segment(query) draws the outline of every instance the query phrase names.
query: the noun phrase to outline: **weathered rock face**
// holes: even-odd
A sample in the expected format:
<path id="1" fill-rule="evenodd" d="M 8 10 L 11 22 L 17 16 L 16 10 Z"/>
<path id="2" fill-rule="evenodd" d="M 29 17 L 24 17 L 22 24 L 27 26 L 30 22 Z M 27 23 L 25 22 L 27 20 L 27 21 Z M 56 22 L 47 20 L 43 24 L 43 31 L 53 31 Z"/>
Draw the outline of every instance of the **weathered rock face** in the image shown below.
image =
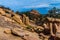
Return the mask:
<path id="1" fill-rule="evenodd" d="M 16 27 L 20 27 L 20 25 L 19 25 L 13 20 L 4 16 L 1 16 L 0 14 L 0 26 L 3 27 L 12 28 Z"/>
<path id="2" fill-rule="evenodd" d="M 38 11 L 34 10 L 30 10 L 32 11 L 30 13 L 35 15 L 39 15 Z"/>
<path id="3" fill-rule="evenodd" d="M 26 15 L 25 14 L 21 14 L 21 15 L 16 14 L 13 12 L 11 10 L 3 9 L 3 8 L 0 8 L 1 11 L 0 11 L 0 40 L 52 40 L 52 39 L 50 39 L 51 36 L 54 36 L 60 38 L 60 36 L 59 36 L 60 34 L 57 34 L 60 33 L 60 19 L 57 19 L 57 18 L 50 18 L 50 17 L 47 17 L 47 19 L 44 21 L 44 23 L 42 24 L 42 26 L 38 26 L 37 24 L 35 24 L 36 21 L 40 20 L 39 16 L 40 17 L 40 14 L 39 15 L 37 11 L 33 10 L 30 12 L 29 16 Z M 32 20 L 30 18 L 32 18 Z M 57 33 L 57 32 L 59 32 Z M 55 30 L 56 30 L 56 31 Z"/>
<path id="4" fill-rule="evenodd" d="M 0 14 L 5 15 L 5 13 L 1 7 L 0 10 Z"/>
<path id="5" fill-rule="evenodd" d="M 4 16 L 0 15 L 0 31 L 1 35 L 0 33 L 0 39 L 3 40 L 40 40 L 38 34 L 30 32 L 26 30 L 21 29 L 21 26 L 18 24 L 13 20 Z M 16 37 L 16 35 L 17 35 L 17 36 Z"/>
<path id="6" fill-rule="evenodd" d="M 60 19 L 56 18 L 53 18 L 47 17 L 48 21 L 55 22 L 60 22 Z"/>
<path id="7" fill-rule="evenodd" d="M 15 29 L 12 29 L 12 33 L 21 37 L 26 40 L 40 40 L 38 35 L 37 34 L 33 32 L 33 33 L 28 31 L 17 28 L 13 28 Z"/>
<path id="8" fill-rule="evenodd" d="M 12 14 L 7 14 L 6 15 L 5 11 L 2 10 L 0 16 L 0 40 L 40 40 L 38 34 L 34 32 L 33 33 L 29 31 L 23 29 L 22 26 L 24 24 L 20 18 L 20 16 L 16 14 L 12 13 L 11 12 L 12 11 L 6 10 L 10 12 L 9 13 L 10 13 Z M 25 21 L 27 25 L 29 22 L 29 18 L 27 17 L 25 17 Z M 2 15 L 4 11 L 5 14 L 3 15 Z M 13 17 L 10 16 L 13 14 Z M 2 13 L 2 11 L 3 11 L 3 12 Z M 23 19 L 23 21 L 24 21 L 24 20 Z M 28 21 L 28 22 L 27 23 L 27 21 Z M 21 26 L 20 27 L 20 25 L 21 25 Z"/>

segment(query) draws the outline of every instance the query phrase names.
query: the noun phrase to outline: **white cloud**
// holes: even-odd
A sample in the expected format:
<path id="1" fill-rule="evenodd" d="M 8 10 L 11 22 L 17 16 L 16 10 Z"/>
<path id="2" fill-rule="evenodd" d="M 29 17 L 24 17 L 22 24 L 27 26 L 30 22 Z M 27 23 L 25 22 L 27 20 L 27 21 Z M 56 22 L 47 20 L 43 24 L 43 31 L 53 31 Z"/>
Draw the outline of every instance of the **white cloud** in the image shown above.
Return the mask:
<path id="1" fill-rule="evenodd" d="M 36 8 L 45 7 L 49 7 L 49 4 L 38 4 L 40 5 L 36 5 L 24 6 L 24 8 Z"/>
<path id="2" fill-rule="evenodd" d="M 60 0 L 51 0 L 53 4 L 54 3 L 60 3 Z"/>

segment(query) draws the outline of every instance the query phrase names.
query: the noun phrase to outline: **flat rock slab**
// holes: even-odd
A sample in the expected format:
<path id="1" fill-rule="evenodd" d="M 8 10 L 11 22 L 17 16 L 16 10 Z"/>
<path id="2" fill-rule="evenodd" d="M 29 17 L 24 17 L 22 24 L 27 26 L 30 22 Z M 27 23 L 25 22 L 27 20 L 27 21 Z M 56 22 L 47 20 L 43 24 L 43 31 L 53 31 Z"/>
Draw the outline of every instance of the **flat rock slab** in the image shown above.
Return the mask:
<path id="1" fill-rule="evenodd" d="M 13 30 L 12 28 L 12 33 L 16 35 L 21 37 L 26 40 L 40 40 L 38 34 L 37 34 L 33 32 L 31 32 L 24 30 L 18 28 L 14 28 Z"/>

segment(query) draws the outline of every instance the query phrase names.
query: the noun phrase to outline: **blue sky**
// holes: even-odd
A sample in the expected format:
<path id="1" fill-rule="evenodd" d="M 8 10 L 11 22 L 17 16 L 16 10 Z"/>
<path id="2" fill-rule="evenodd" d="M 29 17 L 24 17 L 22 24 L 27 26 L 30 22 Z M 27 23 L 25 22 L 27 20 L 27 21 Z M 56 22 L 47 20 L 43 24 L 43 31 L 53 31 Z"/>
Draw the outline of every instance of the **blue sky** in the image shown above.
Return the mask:
<path id="1" fill-rule="evenodd" d="M 2 5 L 10 8 L 15 11 L 19 11 L 17 10 L 22 11 L 29 10 L 33 8 L 33 9 L 40 8 L 49 8 L 47 10 L 50 8 L 55 7 L 59 8 L 60 6 L 60 0 L 0 0 L 0 5 Z"/>

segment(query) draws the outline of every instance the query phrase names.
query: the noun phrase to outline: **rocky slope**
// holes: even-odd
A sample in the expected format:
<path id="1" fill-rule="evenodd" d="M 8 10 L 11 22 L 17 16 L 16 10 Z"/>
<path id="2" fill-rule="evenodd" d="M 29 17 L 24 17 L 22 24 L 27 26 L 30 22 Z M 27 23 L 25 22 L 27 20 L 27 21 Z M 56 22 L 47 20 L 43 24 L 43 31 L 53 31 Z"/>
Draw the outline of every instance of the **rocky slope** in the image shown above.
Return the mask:
<path id="1" fill-rule="evenodd" d="M 0 40 L 26 40 L 24 39 L 28 40 L 39 40 L 39 38 L 38 34 L 37 34 L 33 32 L 33 33 L 26 30 L 26 31 L 18 24 L 13 20 L 11 20 L 11 19 L 4 16 L 0 16 L 0 27 L 1 31 L 0 29 L 1 33 L 0 31 L 1 35 L 0 33 L 1 39 Z M 32 35 L 33 35 L 33 36 L 32 37 Z M 37 36 L 37 37 L 36 38 L 36 36 Z M 27 39 L 27 38 L 28 38 L 29 39 Z"/>
<path id="2" fill-rule="evenodd" d="M 24 14 L 21 15 L 19 15 L 15 13 L 11 10 L 0 7 L 0 40 L 55 40 L 56 37 L 60 38 L 58 35 L 60 34 L 56 34 L 56 32 L 59 32 L 60 33 L 60 31 L 59 31 L 60 29 L 59 29 L 60 27 L 59 26 L 60 26 L 60 19 L 57 19 L 57 18 L 50 18 L 50 17 L 46 17 L 46 19 L 42 25 L 42 26 L 39 26 L 35 24 L 36 21 L 35 20 L 32 20 L 29 18 L 30 17 Z M 40 14 L 38 14 L 38 12 L 34 11 L 33 10 L 30 12 L 30 14 L 33 14 L 35 18 L 34 19 L 37 17 L 37 19 L 36 20 L 37 20 Z M 57 40 L 59 40 L 57 39 Z M 35 17 L 36 16 L 36 17 Z M 38 16 L 38 17 L 37 16 Z"/>

